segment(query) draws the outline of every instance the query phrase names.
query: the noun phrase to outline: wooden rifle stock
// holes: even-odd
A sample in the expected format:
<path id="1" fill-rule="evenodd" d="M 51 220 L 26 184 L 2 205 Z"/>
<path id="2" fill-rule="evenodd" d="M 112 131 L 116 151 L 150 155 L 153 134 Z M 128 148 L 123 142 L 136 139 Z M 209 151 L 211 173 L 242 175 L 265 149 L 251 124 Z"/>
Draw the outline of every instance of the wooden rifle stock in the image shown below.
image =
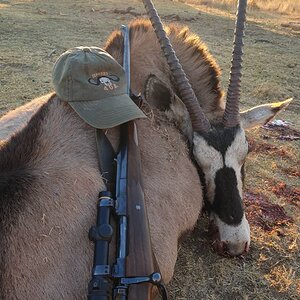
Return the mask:
<path id="1" fill-rule="evenodd" d="M 127 122 L 126 132 L 127 148 L 127 206 L 128 228 L 129 236 L 127 242 L 126 277 L 137 277 L 150 276 L 155 270 L 155 264 L 151 244 L 149 225 L 144 196 L 141 169 L 141 159 L 138 144 L 137 127 L 134 121 Z M 130 285 L 128 295 L 128 300 L 153 300 L 153 283 L 141 283 Z M 129 28 L 123 25 L 121 28 L 124 38 L 124 44 L 123 67 L 126 72 L 128 95 L 130 95 L 130 51 Z"/>
<path id="2" fill-rule="evenodd" d="M 152 251 L 149 226 L 145 202 L 143 188 L 141 168 L 141 159 L 138 146 L 137 129 L 136 125 L 134 121 L 129 121 L 127 129 L 128 157 L 128 188 L 127 192 L 128 198 L 127 210 L 128 214 L 128 224 L 130 235 L 128 239 L 128 253 L 126 265 L 126 277 L 137 276 L 147 276 L 151 274 L 155 271 L 155 264 Z M 153 284 L 148 283 L 147 283 L 130 286 L 129 295 L 129 300 L 149 300 L 153 299 Z"/>

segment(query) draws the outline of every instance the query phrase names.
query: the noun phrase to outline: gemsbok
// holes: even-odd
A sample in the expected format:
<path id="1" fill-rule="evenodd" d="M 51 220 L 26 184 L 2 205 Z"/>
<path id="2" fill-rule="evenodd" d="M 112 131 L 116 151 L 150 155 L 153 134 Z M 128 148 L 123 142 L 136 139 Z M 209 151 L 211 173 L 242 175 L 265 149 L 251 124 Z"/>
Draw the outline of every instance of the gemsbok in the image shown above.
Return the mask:
<path id="1" fill-rule="evenodd" d="M 220 71 L 215 61 L 199 38 L 186 27 L 166 26 L 165 29 L 184 70 L 194 89 L 197 100 L 195 111 L 181 101 L 176 83 L 160 47 L 150 22 L 146 20 L 135 20 L 130 25 L 131 63 L 131 87 L 134 94 L 141 93 L 143 100 L 141 106 L 148 118 L 137 120 L 139 145 L 141 151 L 143 179 L 153 250 L 165 282 L 169 282 L 173 274 L 178 251 L 177 242 L 184 233 L 193 229 L 206 199 L 220 234 L 220 248 L 231 255 L 239 255 L 249 250 L 250 232 L 243 208 L 242 197 L 244 165 L 248 150 L 244 129 L 263 124 L 288 105 L 289 101 L 259 106 L 240 113 L 236 96 L 231 99 L 229 91 L 226 106 L 219 82 Z M 0 118 L 0 299 L 85 299 L 93 257 L 93 245 L 89 242 L 87 233 L 95 219 L 95 205 L 98 193 L 105 186 L 98 168 L 94 129 L 82 121 L 67 103 L 53 93 L 40 97 Z M 120 31 L 114 31 L 108 39 L 104 48 L 121 64 L 123 51 L 123 38 Z M 105 133 L 116 148 L 119 137 L 117 128 L 110 128 Z"/>

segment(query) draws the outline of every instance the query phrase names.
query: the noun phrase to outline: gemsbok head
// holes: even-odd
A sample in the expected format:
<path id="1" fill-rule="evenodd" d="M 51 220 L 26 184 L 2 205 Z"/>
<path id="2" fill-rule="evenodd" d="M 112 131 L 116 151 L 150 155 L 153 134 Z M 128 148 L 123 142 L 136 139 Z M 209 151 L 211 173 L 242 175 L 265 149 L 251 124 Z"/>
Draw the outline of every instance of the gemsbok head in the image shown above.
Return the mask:
<path id="1" fill-rule="evenodd" d="M 191 140 L 194 158 L 197 163 L 204 187 L 206 202 L 210 212 L 211 221 L 217 226 L 219 237 L 216 248 L 224 253 L 232 255 L 239 255 L 248 251 L 250 243 L 250 228 L 244 212 L 243 198 L 244 165 L 248 152 L 248 145 L 244 130 L 241 124 L 239 106 L 242 60 L 242 52 L 247 0 L 239 0 L 235 34 L 229 85 L 227 93 L 226 105 L 221 122 L 211 124 L 204 113 L 179 61 L 165 32 L 159 17 L 151 1 L 143 1 L 162 49 L 166 57 L 181 99 L 185 105 L 189 115 L 193 132 Z"/>

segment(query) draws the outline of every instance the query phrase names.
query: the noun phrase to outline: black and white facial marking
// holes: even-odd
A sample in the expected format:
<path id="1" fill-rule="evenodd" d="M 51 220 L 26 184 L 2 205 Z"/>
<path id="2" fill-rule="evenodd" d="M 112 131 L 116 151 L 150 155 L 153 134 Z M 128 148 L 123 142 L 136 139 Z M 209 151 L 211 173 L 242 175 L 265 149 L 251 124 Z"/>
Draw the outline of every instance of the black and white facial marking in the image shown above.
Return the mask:
<path id="1" fill-rule="evenodd" d="M 230 254 L 237 255 L 242 253 L 249 248 L 250 240 L 250 232 L 248 222 L 245 217 L 242 200 L 243 172 L 244 163 L 248 152 L 248 144 L 246 139 L 244 130 L 239 126 L 231 128 L 225 128 L 222 126 L 216 126 L 208 133 L 204 134 L 194 133 L 193 142 L 193 152 L 196 160 L 204 175 L 207 194 L 206 196 L 210 206 L 213 220 L 218 227 L 221 241 L 226 242 Z"/>

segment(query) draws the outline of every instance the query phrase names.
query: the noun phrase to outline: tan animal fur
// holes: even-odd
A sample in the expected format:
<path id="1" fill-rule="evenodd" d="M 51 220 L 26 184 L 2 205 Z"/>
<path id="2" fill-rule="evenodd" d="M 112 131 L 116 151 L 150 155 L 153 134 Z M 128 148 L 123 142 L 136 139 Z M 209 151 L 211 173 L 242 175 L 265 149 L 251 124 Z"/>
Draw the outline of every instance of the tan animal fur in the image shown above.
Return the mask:
<path id="1" fill-rule="evenodd" d="M 2 232 L 1 244 L 1 299 L 83 299 L 86 292 L 87 283 L 89 279 L 93 255 L 92 246 L 87 237 L 87 232 L 95 220 L 95 206 L 98 192 L 104 186 L 98 170 L 94 136 L 94 130 L 85 124 L 66 104 L 62 102 L 54 95 L 42 109 L 47 112 L 39 124 L 40 128 L 33 155 L 25 165 L 36 177 L 26 192 L 15 199 L 21 206 L 13 216 L 14 220 L 6 216 L 2 221 L 9 221 L 11 225 L 4 226 L 9 230 Z M 202 194 L 197 173 L 189 158 L 186 145 L 178 131 L 173 127 L 161 123 L 160 128 L 155 128 L 150 120 L 138 121 L 139 135 L 146 199 L 154 251 L 165 280 L 169 281 L 172 276 L 177 255 L 177 239 L 184 231 L 193 229 L 202 205 Z M 108 136 L 116 134 L 111 130 Z M 16 147 L 24 147 L 20 144 Z"/>

